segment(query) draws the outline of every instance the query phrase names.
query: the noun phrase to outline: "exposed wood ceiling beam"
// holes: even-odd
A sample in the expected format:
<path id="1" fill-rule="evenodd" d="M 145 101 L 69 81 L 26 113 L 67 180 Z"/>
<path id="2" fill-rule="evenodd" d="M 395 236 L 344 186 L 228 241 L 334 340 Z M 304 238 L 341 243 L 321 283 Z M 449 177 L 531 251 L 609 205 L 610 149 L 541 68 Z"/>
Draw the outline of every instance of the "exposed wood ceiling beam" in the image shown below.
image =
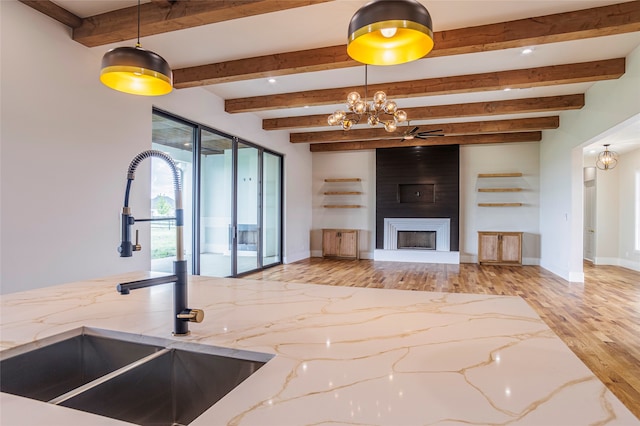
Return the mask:
<path id="1" fill-rule="evenodd" d="M 19 0 L 23 3 L 61 23 L 70 27 L 71 28 L 77 28 L 81 26 L 83 21 L 81 18 L 63 8 L 52 2 L 47 0 L 43 1 L 43 0 L 32 1 L 28 0 Z"/>
<path id="2" fill-rule="evenodd" d="M 209 24 L 316 4 L 334 0 L 198 0 L 196 1 L 154 1 L 142 4 L 140 9 L 141 23 L 141 35 L 146 36 L 180 30 Z M 137 36 L 137 6 L 120 9 L 82 19 L 79 25 L 74 21 L 70 26 L 70 21 L 59 13 L 51 1 L 22 1 L 26 4 L 73 28 L 73 39 L 86 46 L 93 47 L 128 40 L 134 40 Z"/>
<path id="3" fill-rule="evenodd" d="M 403 108 L 411 120 L 418 120 L 439 119 L 459 117 L 488 116 L 510 114 L 544 112 L 553 112 L 579 109 L 585 106 L 584 94 L 574 94 L 570 95 L 530 98 L 500 101 L 478 102 L 474 103 L 428 106 L 412 108 Z M 263 120 L 263 130 L 279 130 L 316 127 L 326 127 L 328 114 L 320 114 L 318 115 L 276 118 Z"/>
<path id="4" fill-rule="evenodd" d="M 428 58 L 559 42 L 631 32 L 640 30 L 640 0 L 620 4 L 500 23 L 438 32 L 434 33 L 435 45 Z M 345 44 L 302 51 L 281 53 L 269 55 L 179 69 L 174 70 L 174 87 L 183 88 L 260 78 L 358 66 L 362 65 L 347 56 Z"/>
<path id="5" fill-rule="evenodd" d="M 381 90 L 386 92 L 389 97 L 395 100 L 414 97 L 499 90 L 507 88 L 527 88 L 615 79 L 623 75 L 625 71 L 625 58 L 534 68 L 435 78 L 420 80 L 370 85 L 368 91 L 372 93 Z M 364 87 L 358 86 L 278 94 L 225 100 L 225 111 L 231 113 L 251 112 L 298 107 L 338 104 L 344 102 L 349 92 L 358 91 L 362 93 Z"/>
<path id="6" fill-rule="evenodd" d="M 392 139 L 373 141 L 343 142 L 326 143 L 310 144 L 310 152 L 319 152 L 345 151 L 400 147 L 419 146 L 450 145 L 491 144 L 526 142 L 539 142 L 542 137 L 541 131 L 533 132 L 507 133 L 476 135 L 449 136 L 428 138 L 424 140 L 418 139 L 403 141 Z"/>
<path id="7" fill-rule="evenodd" d="M 414 127 L 418 127 L 422 130 L 437 130 L 447 136 L 471 134 L 483 134 L 507 132 L 519 132 L 554 129 L 559 128 L 559 116 L 542 117 L 488 121 L 451 123 L 443 123 L 415 126 L 403 126 L 393 133 L 387 132 L 382 128 L 353 129 L 349 131 L 340 130 L 334 131 L 294 133 L 290 134 L 290 143 L 320 143 L 377 140 L 402 139 L 404 132 Z"/>

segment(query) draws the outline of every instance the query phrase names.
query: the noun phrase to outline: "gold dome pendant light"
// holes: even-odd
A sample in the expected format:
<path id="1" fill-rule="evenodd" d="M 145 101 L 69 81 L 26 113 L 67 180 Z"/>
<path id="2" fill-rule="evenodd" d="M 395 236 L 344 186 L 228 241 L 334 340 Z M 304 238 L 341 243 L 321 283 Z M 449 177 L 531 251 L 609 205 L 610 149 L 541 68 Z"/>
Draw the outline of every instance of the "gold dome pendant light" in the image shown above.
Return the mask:
<path id="1" fill-rule="evenodd" d="M 349 24 L 347 53 L 353 59 L 362 63 L 374 65 L 396 65 L 416 60 L 422 58 L 432 50 L 434 43 L 431 17 L 428 11 L 422 4 L 415 0 L 374 0 L 361 7 L 353 16 Z"/>
<path id="2" fill-rule="evenodd" d="M 103 57 L 100 78 L 101 82 L 112 89 L 135 95 L 152 96 L 164 95 L 171 92 L 173 77 L 171 67 L 161 56 L 153 52 L 141 48 L 140 41 L 140 0 L 138 0 L 138 18 L 137 41 L 135 47 L 120 47 L 109 50 Z"/>

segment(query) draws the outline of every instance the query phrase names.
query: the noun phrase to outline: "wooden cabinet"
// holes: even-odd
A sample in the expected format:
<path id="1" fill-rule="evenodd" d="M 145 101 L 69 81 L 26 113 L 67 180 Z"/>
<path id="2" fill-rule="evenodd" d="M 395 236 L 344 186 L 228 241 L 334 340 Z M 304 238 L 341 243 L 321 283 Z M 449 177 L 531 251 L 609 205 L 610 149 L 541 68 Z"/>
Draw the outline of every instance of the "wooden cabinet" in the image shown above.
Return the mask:
<path id="1" fill-rule="evenodd" d="M 522 232 L 489 232 L 483 231 L 478 233 L 478 263 L 483 264 L 509 264 L 522 265 Z"/>
<path id="2" fill-rule="evenodd" d="M 323 229 L 322 245 L 323 257 L 334 257 L 359 259 L 358 236 L 358 230 L 346 229 Z"/>

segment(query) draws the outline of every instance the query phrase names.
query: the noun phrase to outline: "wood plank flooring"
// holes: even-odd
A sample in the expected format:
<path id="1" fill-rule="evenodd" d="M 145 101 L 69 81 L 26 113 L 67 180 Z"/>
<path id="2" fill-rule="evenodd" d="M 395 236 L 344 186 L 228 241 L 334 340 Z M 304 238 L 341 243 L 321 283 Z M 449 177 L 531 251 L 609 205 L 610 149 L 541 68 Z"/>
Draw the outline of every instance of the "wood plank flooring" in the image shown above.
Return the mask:
<path id="1" fill-rule="evenodd" d="M 585 262 L 585 284 L 570 283 L 537 266 L 499 266 L 468 264 L 455 265 L 343 260 L 311 258 L 290 264 L 281 265 L 242 277 L 251 279 L 322 284 L 329 285 L 448 292 L 520 296 L 528 302 L 549 326 L 617 397 L 640 419 L 640 272 L 613 266 L 595 266 Z"/>

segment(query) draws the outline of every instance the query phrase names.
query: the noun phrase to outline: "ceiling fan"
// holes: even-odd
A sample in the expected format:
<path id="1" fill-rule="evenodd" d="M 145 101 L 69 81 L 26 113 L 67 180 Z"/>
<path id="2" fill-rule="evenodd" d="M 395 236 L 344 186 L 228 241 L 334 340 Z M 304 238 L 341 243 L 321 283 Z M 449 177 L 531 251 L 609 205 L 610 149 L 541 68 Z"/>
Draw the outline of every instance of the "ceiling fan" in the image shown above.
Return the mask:
<path id="1" fill-rule="evenodd" d="M 441 129 L 433 130 L 419 131 L 420 128 L 417 126 L 411 129 L 404 132 L 402 136 L 402 141 L 411 140 L 415 138 L 422 139 L 426 139 L 429 137 L 437 137 L 444 136 Z"/>

